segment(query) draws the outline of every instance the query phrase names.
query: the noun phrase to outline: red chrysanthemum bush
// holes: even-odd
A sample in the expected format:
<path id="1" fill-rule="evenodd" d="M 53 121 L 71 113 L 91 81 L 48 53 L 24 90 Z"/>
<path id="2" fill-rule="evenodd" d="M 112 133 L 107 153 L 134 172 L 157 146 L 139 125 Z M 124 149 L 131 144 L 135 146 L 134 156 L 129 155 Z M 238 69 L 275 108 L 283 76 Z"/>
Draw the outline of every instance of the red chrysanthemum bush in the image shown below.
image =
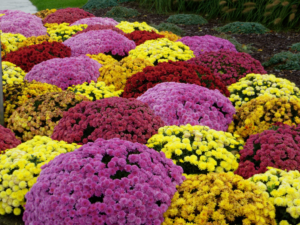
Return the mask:
<path id="1" fill-rule="evenodd" d="M 77 8 L 66 8 L 64 9 L 60 9 L 53 13 L 49 15 L 44 19 L 42 20 L 43 24 L 50 23 L 59 23 L 57 24 L 64 23 L 69 23 L 69 24 L 73 23 L 78 20 L 85 18 L 91 17 L 95 17 L 94 15 L 81 9 Z"/>
<path id="2" fill-rule="evenodd" d="M 137 30 L 131 33 L 125 35 L 127 38 L 134 41 L 136 45 L 138 45 L 142 44 L 146 41 L 148 40 L 152 40 L 160 38 L 164 38 L 166 36 L 155 33 L 157 32 L 151 31 L 141 31 Z"/>
<path id="3" fill-rule="evenodd" d="M 267 73 L 264 68 L 259 61 L 251 57 L 249 54 L 241 52 L 235 52 L 228 50 L 222 50 L 215 52 L 206 52 L 202 54 L 195 58 L 188 60 L 187 63 L 203 66 L 211 69 L 213 75 L 219 77 L 226 85 L 230 85 L 237 82 L 240 79 L 250 73 L 263 74 Z"/>
<path id="4" fill-rule="evenodd" d="M 120 34 L 125 35 L 125 33 L 120 29 L 114 26 L 110 25 L 104 25 L 96 24 L 94 25 L 90 25 L 85 29 L 81 31 L 78 32 L 71 37 L 73 37 L 78 35 L 82 33 L 85 33 L 92 30 L 103 30 L 107 29 L 112 30 Z"/>
<path id="5" fill-rule="evenodd" d="M 8 149 L 14 148 L 20 144 L 21 144 L 21 141 L 16 138 L 14 133 L 9 129 L 6 128 L 1 125 L 0 126 L 0 154 L 2 154 Z"/>
<path id="6" fill-rule="evenodd" d="M 277 123 L 268 130 L 266 130 L 261 133 L 255 134 L 250 136 L 245 145 L 243 150 L 240 151 L 240 161 L 238 170 L 235 173 L 246 178 L 252 177 L 253 175 L 263 173 L 267 171 L 267 167 L 271 167 L 289 171 L 292 170 L 300 170 L 300 125 L 296 126 L 291 126 Z"/>
<path id="7" fill-rule="evenodd" d="M 139 72 L 135 74 L 127 80 L 124 92 L 123 93 L 123 97 L 128 98 L 136 98 L 145 93 L 148 89 L 153 87 L 158 84 L 164 82 L 175 82 L 195 84 L 214 90 L 217 89 L 223 94 L 228 97 L 230 94 L 227 88 L 217 77 L 213 76 L 209 69 L 202 66 L 193 65 L 185 62 L 178 61 L 176 62 L 171 61 L 160 63 L 154 67 L 148 67 L 144 68 L 142 72 Z"/>
<path id="8" fill-rule="evenodd" d="M 18 66 L 24 70 L 24 71 L 29 72 L 32 68 L 35 65 L 47 60 L 55 58 L 59 58 L 70 57 L 71 55 L 71 49 L 63 44 L 59 42 L 43 42 L 43 43 L 35 45 L 27 46 L 21 48 L 14 52 L 8 53 L 4 59 L 2 60 L 7 61 L 8 61 Z"/>
<path id="9" fill-rule="evenodd" d="M 149 108 L 147 104 L 141 102 L 135 99 L 128 99 L 116 97 L 112 97 L 91 102 L 82 102 L 73 108 L 66 112 L 55 128 L 52 137 L 55 140 L 62 140 L 71 143 L 75 143 L 84 144 L 90 141 L 94 142 L 98 138 L 108 139 L 117 138 L 134 142 L 145 144 L 150 137 L 158 132 L 159 128 L 164 126 L 164 123 L 160 117 L 155 115 L 153 110 Z"/>

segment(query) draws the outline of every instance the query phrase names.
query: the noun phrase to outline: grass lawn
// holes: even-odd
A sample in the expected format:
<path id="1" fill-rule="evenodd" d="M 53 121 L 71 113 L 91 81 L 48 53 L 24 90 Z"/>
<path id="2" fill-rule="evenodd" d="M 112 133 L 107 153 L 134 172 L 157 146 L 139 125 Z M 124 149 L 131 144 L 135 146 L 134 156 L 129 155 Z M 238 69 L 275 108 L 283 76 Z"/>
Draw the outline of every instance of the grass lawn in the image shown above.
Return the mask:
<path id="1" fill-rule="evenodd" d="M 55 8 L 55 9 L 71 7 L 81 7 L 89 0 L 30 0 L 34 6 L 35 5 L 37 7 L 38 11 L 46 9 L 51 9 Z"/>

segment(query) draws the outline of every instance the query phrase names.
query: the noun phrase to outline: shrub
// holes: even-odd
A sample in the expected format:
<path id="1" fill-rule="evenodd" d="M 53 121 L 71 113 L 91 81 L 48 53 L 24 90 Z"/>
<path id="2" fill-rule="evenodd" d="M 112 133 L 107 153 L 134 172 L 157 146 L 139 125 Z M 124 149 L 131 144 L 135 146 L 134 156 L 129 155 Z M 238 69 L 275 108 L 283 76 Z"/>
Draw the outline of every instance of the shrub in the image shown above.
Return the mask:
<path id="1" fill-rule="evenodd" d="M 39 177 L 37 182 L 27 195 L 26 210 L 23 217 L 24 223 L 44 223 L 50 219 L 56 224 L 74 223 L 85 224 L 108 224 L 112 223 L 129 224 L 159 224 L 163 222 L 163 214 L 167 209 L 176 190 L 176 185 L 178 185 L 183 181 L 182 172 L 182 168 L 175 165 L 163 155 L 138 143 L 133 143 L 115 138 L 111 140 L 98 139 L 96 142 L 85 145 L 73 152 L 66 154 L 60 155 L 43 167 L 43 172 Z M 55 198 L 55 204 L 45 207 L 42 213 L 39 209 Z"/>
<path id="2" fill-rule="evenodd" d="M 2 79 L 2 83 L 3 85 L 18 84 L 22 83 L 26 74 L 21 68 L 12 63 L 5 61 L 3 61 L 2 64 L 2 73 L 3 71 Z"/>
<path id="3" fill-rule="evenodd" d="M 78 20 L 85 18 L 92 17 L 94 17 L 94 15 L 81 9 L 77 8 L 67 8 L 63 9 L 59 9 L 55 12 L 49 15 L 44 19 L 43 20 L 43 24 L 50 23 L 59 23 L 57 24 L 63 23 L 67 23 L 71 24 Z"/>
<path id="4" fill-rule="evenodd" d="M 234 45 L 230 42 L 227 40 L 213 36 L 209 35 L 204 35 L 206 36 L 195 36 L 189 37 L 191 36 L 186 36 L 177 41 L 177 42 L 181 42 L 186 45 L 190 47 L 190 48 L 194 53 L 196 57 L 207 52 L 216 52 L 222 50 L 228 50 L 233 52 L 237 52 Z"/>
<path id="5" fill-rule="evenodd" d="M 73 85 L 82 84 L 85 82 L 97 81 L 99 74 L 99 70 L 101 66 L 97 61 L 93 60 L 86 56 L 81 56 L 77 57 L 73 57 L 60 59 L 52 59 L 41 63 L 37 65 L 26 75 L 25 80 L 30 81 L 36 80 L 43 83 L 47 83 L 58 86 L 63 89 L 67 89 L 68 87 Z"/>
<path id="6" fill-rule="evenodd" d="M 267 61 L 262 64 L 265 67 L 273 67 L 274 69 L 285 70 L 300 70 L 300 53 L 293 53 L 288 51 L 286 52 L 282 52 L 278 53 L 273 56 Z"/>
<path id="7" fill-rule="evenodd" d="M 117 25 L 115 26 L 120 29 L 124 32 L 126 33 L 130 33 L 136 30 L 145 31 L 153 31 L 158 32 L 155 28 L 150 26 L 145 22 L 139 23 L 140 22 L 135 22 L 131 23 L 126 21 L 122 21 Z"/>
<path id="8" fill-rule="evenodd" d="M 290 100 L 286 97 L 277 98 L 270 96 L 264 95 L 256 98 L 244 104 L 239 108 L 238 108 L 233 122 L 229 125 L 228 131 L 232 133 L 234 132 L 247 139 L 250 135 L 260 133 L 270 128 L 274 123 L 280 122 L 289 125 L 295 125 L 300 124 L 300 100 L 290 99 Z"/>
<path id="9" fill-rule="evenodd" d="M 127 79 L 139 72 L 142 72 L 145 67 L 150 66 L 154 66 L 150 61 L 138 58 L 125 57 L 124 59 L 123 59 L 119 62 L 109 64 L 100 68 L 99 73 L 100 71 L 100 75 L 97 82 L 101 81 L 105 82 L 108 85 L 114 85 L 116 88 L 116 90 L 124 90 L 126 83 Z"/>
<path id="10" fill-rule="evenodd" d="M 206 87 L 210 89 L 218 89 L 222 93 L 227 96 L 229 96 L 229 92 L 226 87 L 219 79 L 215 77 L 211 74 L 210 70 L 202 66 L 191 65 L 184 62 L 174 62 L 170 61 L 167 63 L 160 63 L 154 67 L 149 67 L 145 68 L 142 72 L 136 73 L 127 80 L 124 92 L 123 97 L 129 98 L 133 97 L 136 98 L 140 96 L 148 90 L 153 87 L 160 83 L 165 82 L 175 82 L 195 84 Z"/>
<path id="11" fill-rule="evenodd" d="M 102 68 L 107 65 L 117 63 L 115 62 L 119 62 L 111 56 L 110 55 L 106 55 L 102 53 L 100 53 L 96 55 L 87 54 L 85 55 L 94 60 L 95 60 L 102 65 L 104 65 L 100 68 Z"/>
<path id="12" fill-rule="evenodd" d="M 164 36 L 156 33 L 157 32 L 151 31 L 152 32 L 144 31 L 140 31 L 138 30 L 131 33 L 127 34 L 124 35 L 130 40 L 133 40 L 137 46 L 138 45 L 143 44 L 145 41 L 150 40 L 154 40 L 160 38 L 164 38 Z"/>
<path id="13" fill-rule="evenodd" d="M 229 85 L 228 89 L 230 92 L 230 100 L 236 108 L 237 108 L 249 101 L 259 96 L 263 95 L 267 95 L 277 97 L 282 97 L 284 96 L 298 98 L 300 99 L 300 92 L 298 87 L 293 83 L 286 79 L 280 78 L 275 77 L 275 75 L 268 75 L 254 74 L 252 73 L 241 79 L 236 83 Z"/>
<path id="14" fill-rule="evenodd" d="M 83 24 L 71 26 L 70 27 L 68 23 L 60 23 L 62 24 L 58 24 L 47 29 L 47 31 L 50 37 L 56 41 L 61 42 L 62 40 L 62 42 L 68 39 L 80 31 L 84 30 L 88 26 L 87 24 Z"/>
<path id="15" fill-rule="evenodd" d="M 176 34 L 173 33 L 168 31 L 161 31 L 157 34 L 163 35 L 163 36 L 171 41 L 175 41 L 174 42 L 180 39 L 181 37 L 176 35 Z"/>
<path id="16" fill-rule="evenodd" d="M 124 36 L 112 30 L 93 30 L 95 31 L 90 31 L 71 38 L 64 42 L 64 44 L 72 49 L 72 56 L 77 56 L 85 54 L 94 54 L 105 53 L 112 56 L 112 57 L 119 58 L 127 56 L 128 52 L 136 47 L 135 43 Z"/>
<path id="17" fill-rule="evenodd" d="M 294 51 L 295 52 L 300 52 L 300 41 L 299 43 L 295 43 L 291 45 L 293 46 L 290 46 L 290 50 Z"/>
<path id="18" fill-rule="evenodd" d="M 48 10 L 50 9 L 46 9 L 44 10 L 38 11 L 38 12 L 34 14 L 36 16 L 42 19 L 44 19 L 49 15 L 57 11 L 57 9 L 52 9 Z"/>
<path id="19" fill-rule="evenodd" d="M 16 51 L 8 54 L 6 56 L 3 60 L 11 62 L 15 64 L 21 68 L 26 72 L 29 72 L 34 66 L 50 59 L 59 58 L 69 57 L 71 54 L 71 49 L 61 43 L 57 42 L 43 42 L 43 43 L 35 45 L 27 46 L 23 47 Z"/>
<path id="20" fill-rule="evenodd" d="M 253 183 L 237 175 L 233 175 L 232 173 L 210 173 L 206 175 L 198 175 L 185 180 L 177 189 L 177 191 L 173 197 L 171 205 L 165 213 L 162 225 L 183 224 L 188 221 L 192 224 L 258 224 L 264 220 L 263 224 L 274 225 L 276 224 L 275 215 L 275 209 L 273 205 L 266 195 Z"/>
<path id="21" fill-rule="evenodd" d="M 112 30 L 120 34 L 124 35 L 125 33 L 121 30 L 120 29 L 115 27 L 112 25 L 103 25 L 98 24 L 94 25 L 87 25 L 89 26 L 85 29 L 81 31 L 80 31 L 73 35 L 73 37 L 74 37 L 82 33 L 85 33 L 89 31 L 96 30 Z"/>
<path id="22" fill-rule="evenodd" d="M 20 34 L 2 33 L 0 31 L 1 37 L 1 44 L 4 44 L 5 48 L 2 49 L 3 53 L 4 51 L 4 56 L 9 53 L 13 51 L 14 51 L 18 50 L 19 46 L 19 44 L 26 40 L 26 37 Z M 1 53 L 2 55 L 2 52 Z"/>
<path id="23" fill-rule="evenodd" d="M 167 20 L 167 22 L 172 23 L 178 24 L 191 25 L 201 25 L 206 24 L 209 22 L 201 16 L 200 15 L 188 14 L 174 14 L 176 15 L 171 15 Z"/>
<path id="24" fill-rule="evenodd" d="M 86 18 L 78 20 L 71 24 L 71 26 L 75 25 L 86 24 L 89 26 L 94 25 L 111 26 L 114 26 L 118 24 L 119 23 L 110 18 L 104 17 L 106 18 L 98 17 L 88 17 L 90 18 Z"/>
<path id="25" fill-rule="evenodd" d="M 22 47 L 34 45 L 41 44 L 46 41 L 47 42 L 52 42 L 56 41 L 47 35 L 42 35 L 40 36 L 33 36 L 28 38 L 21 42 L 17 44 L 19 49 L 20 48 Z"/>
<path id="26" fill-rule="evenodd" d="M 111 18 L 119 23 L 121 23 L 123 20 L 123 22 L 127 20 L 126 19 L 122 17 L 116 17 L 112 16 L 109 18 Z"/>
<path id="27" fill-rule="evenodd" d="M 197 57 L 187 61 L 188 63 L 203 66 L 209 68 L 215 76 L 222 80 L 226 85 L 230 85 L 237 82 L 248 74 L 250 73 L 265 74 L 267 73 L 262 66 L 259 61 L 251 57 L 249 54 L 245 53 L 233 52 L 229 50 L 222 50 L 215 52 L 206 52 L 202 54 Z"/>
<path id="28" fill-rule="evenodd" d="M 127 18 L 139 16 L 141 14 L 135 9 L 133 9 L 120 6 L 116 6 L 114 7 L 106 13 L 106 16 L 111 17 L 122 17 Z"/>
<path id="29" fill-rule="evenodd" d="M 184 35 L 184 31 L 178 26 L 174 24 L 170 23 L 161 23 L 157 25 L 150 25 L 155 28 L 159 31 L 169 31 L 179 36 L 180 36 Z"/>
<path id="30" fill-rule="evenodd" d="M 235 34 L 265 34 L 265 33 L 270 31 L 270 30 L 261 24 L 256 22 L 242 22 L 236 21 L 238 22 L 233 22 L 225 25 L 221 27 L 216 27 L 218 28 L 214 29 L 220 32 L 229 32 Z"/>
<path id="31" fill-rule="evenodd" d="M 243 141 L 239 141 L 236 137 L 229 133 L 221 131 L 216 131 L 206 126 L 192 126 L 189 124 L 185 126 L 166 126 L 159 129 L 157 134 L 151 137 L 148 141 L 147 146 L 156 150 L 157 151 L 161 151 L 165 153 L 166 157 L 172 159 L 175 164 L 182 167 L 185 174 L 187 175 L 206 174 L 212 172 L 232 172 L 236 170 L 239 165 L 235 156 L 230 152 L 238 152 L 243 146 Z"/>
<path id="32" fill-rule="evenodd" d="M 149 60 L 149 61 L 155 65 L 156 65 L 161 62 L 168 62 L 169 60 L 174 61 L 185 61 L 194 57 L 193 51 L 191 51 L 189 47 L 184 44 L 180 42 L 173 42 L 166 38 L 159 38 L 161 39 L 145 41 L 147 42 L 138 46 L 134 49 L 129 52 L 129 56 L 133 58 L 140 58 Z"/>
<path id="33" fill-rule="evenodd" d="M 14 148 L 20 144 L 21 144 L 21 141 L 16 138 L 14 133 L 9 129 L 6 128 L 1 125 L 0 126 L 0 158 L 2 153 L 3 154 L 4 154 L 6 149 L 7 150 L 13 148 Z"/>
<path id="34" fill-rule="evenodd" d="M 232 120 L 232 116 L 236 112 L 230 101 L 217 90 L 212 90 L 193 84 L 187 84 L 171 82 L 167 82 L 165 83 L 161 83 L 150 89 L 137 99 L 149 105 L 154 111 L 154 113 L 162 118 L 166 125 L 185 125 L 187 124 L 208 126 L 212 129 L 226 131 L 228 126 Z"/>
<path id="35" fill-rule="evenodd" d="M 24 206 L 26 202 L 25 197 L 35 183 L 41 171 L 41 166 L 52 160 L 58 155 L 75 150 L 79 146 L 75 144 L 68 144 L 62 141 L 60 142 L 54 141 L 47 137 L 36 136 L 33 140 L 28 141 L 19 145 L 15 148 L 8 150 L 2 155 L 0 155 L 0 171 L 2 175 L 2 178 L 0 182 L 1 188 L 0 202 L 2 203 L 0 206 L 0 215 L 10 214 L 19 215 L 24 211 Z"/>
<path id="36" fill-rule="evenodd" d="M 80 95 L 76 95 L 72 92 L 63 91 L 65 92 L 52 92 L 42 95 L 40 95 L 27 101 L 20 107 L 15 110 L 12 115 L 8 120 L 8 128 L 12 130 L 15 133 L 17 137 L 23 141 L 31 140 L 34 136 L 38 135 L 45 136 L 51 136 L 55 127 L 63 116 L 63 113 L 72 107 L 81 102 L 88 99 L 85 97 Z"/>
<path id="37" fill-rule="evenodd" d="M 261 133 L 252 135 L 250 136 L 245 145 L 243 150 L 240 151 L 240 162 L 239 167 L 235 174 L 245 177 L 243 178 L 248 178 L 256 174 L 260 174 L 266 172 L 268 167 L 272 167 L 277 168 L 288 171 L 293 170 L 300 170 L 300 146 L 299 142 L 300 132 L 300 126 L 296 127 L 291 127 L 287 125 L 277 125 L 270 128 L 270 130 L 266 130 Z"/>
<path id="38" fill-rule="evenodd" d="M 116 0 L 88 0 L 88 1 L 82 8 L 86 10 L 98 9 L 102 9 L 110 7 L 117 6 L 118 4 Z"/>

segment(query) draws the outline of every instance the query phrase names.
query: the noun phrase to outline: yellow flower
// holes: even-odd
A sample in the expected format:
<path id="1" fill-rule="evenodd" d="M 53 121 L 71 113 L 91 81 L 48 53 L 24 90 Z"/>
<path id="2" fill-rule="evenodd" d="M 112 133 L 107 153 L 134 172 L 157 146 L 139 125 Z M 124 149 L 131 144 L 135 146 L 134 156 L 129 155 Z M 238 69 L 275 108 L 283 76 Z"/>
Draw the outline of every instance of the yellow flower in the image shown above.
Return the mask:
<path id="1" fill-rule="evenodd" d="M 81 24 L 77 25 L 69 26 L 69 23 L 63 23 L 59 24 L 45 24 L 46 28 L 47 26 L 47 32 L 52 39 L 56 41 L 64 41 L 71 37 L 72 37 L 72 35 L 87 28 L 88 25 L 86 24 Z"/>
<path id="2" fill-rule="evenodd" d="M 121 21 L 118 25 L 114 26 L 120 29 L 125 33 L 130 33 L 136 30 L 145 31 L 156 31 L 154 32 L 158 33 L 158 30 L 150 26 L 145 22 L 139 23 L 140 22 L 135 22 L 131 23 L 126 21 Z"/>
<path id="3" fill-rule="evenodd" d="M 26 37 L 20 34 L 4 33 L 1 32 L 1 30 L 0 29 L 1 38 L 1 43 L 4 44 L 5 48 L 3 49 L 4 53 L 4 56 L 9 53 L 13 51 L 14 51 L 18 50 L 19 46 L 19 43 L 24 42 L 22 41 L 26 40 Z"/>

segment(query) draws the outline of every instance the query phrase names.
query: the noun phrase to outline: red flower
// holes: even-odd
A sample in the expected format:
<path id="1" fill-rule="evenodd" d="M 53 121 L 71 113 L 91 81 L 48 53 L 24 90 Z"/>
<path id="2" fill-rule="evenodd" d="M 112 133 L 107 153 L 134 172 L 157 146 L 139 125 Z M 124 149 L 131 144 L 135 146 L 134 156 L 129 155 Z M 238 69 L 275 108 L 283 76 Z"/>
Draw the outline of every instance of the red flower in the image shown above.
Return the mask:
<path id="1" fill-rule="evenodd" d="M 21 141 L 16 138 L 14 133 L 11 130 L 4 127 L 0 125 L 0 154 L 6 153 L 5 152 L 5 150 L 9 149 L 14 148 L 20 144 L 21 144 Z"/>
<path id="2" fill-rule="evenodd" d="M 87 28 L 83 30 L 78 32 L 71 37 L 73 37 L 78 35 L 79 34 L 87 32 L 93 30 L 102 30 L 109 29 L 115 31 L 120 34 L 125 35 L 125 34 L 122 30 L 111 25 L 103 25 L 98 24 L 94 25 L 89 25 Z"/>
<path id="3" fill-rule="evenodd" d="M 148 32 L 150 31 L 140 31 L 138 30 L 131 33 L 127 34 L 124 35 L 129 39 L 132 40 L 136 43 L 136 45 L 144 44 L 143 43 L 148 40 L 152 40 L 160 38 L 164 38 L 164 35 L 160 35 L 154 32 L 155 31 Z"/>
<path id="4" fill-rule="evenodd" d="M 48 23 L 59 23 L 57 24 L 63 23 L 67 23 L 71 24 L 78 20 L 85 18 L 91 17 L 95 17 L 94 15 L 81 9 L 77 8 L 66 8 L 64 9 L 60 9 L 56 11 L 56 12 L 49 15 L 44 19 L 42 20 L 43 24 Z"/>

